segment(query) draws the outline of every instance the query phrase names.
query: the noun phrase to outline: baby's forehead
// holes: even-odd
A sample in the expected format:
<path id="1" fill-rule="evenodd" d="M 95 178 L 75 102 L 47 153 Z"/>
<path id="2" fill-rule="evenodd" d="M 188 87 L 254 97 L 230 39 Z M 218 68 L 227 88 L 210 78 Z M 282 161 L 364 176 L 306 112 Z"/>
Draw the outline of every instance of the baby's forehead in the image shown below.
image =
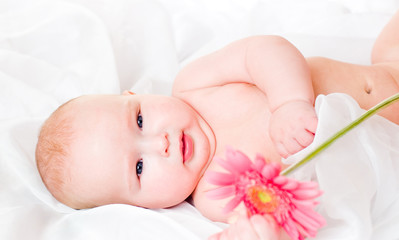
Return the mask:
<path id="1" fill-rule="evenodd" d="M 118 110 L 124 106 L 124 102 L 120 95 L 85 95 L 80 97 L 79 97 L 70 102 L 64 112 L 66 114 L 72 114 L 70 118 L 77 119 L 82 118 L 87 118 L 87 114 L 99 114 L 112 113 Z"/>
<path id="2" fill-rule="evenodd" d="M 122 95 L 110 94 L 102 94 L 96 95 L 92 94 L 94 95 L 83 95 L 77 98 L 72 102 L 78 106 L 82 106 L 93 105 L 110 102 L 114 102 L 120 100 L 122 100 Z"/>
<path id="3" fill-rule="evenodd" d="M 121 95 L 92 95 L 88 96 L 84 96 L 76 100 L 68 113 L 71 117 L 71 125 L 76 136 L 78 144 L 84 144 L 86 145 L 92 142 L 100 143 L 105 146 L 107 145 L 108 139 L 112 139 L 116 140 L 123 132 L 126 120 L 126 115 L 127 111 L 125 101 L 119 97 Z"/>

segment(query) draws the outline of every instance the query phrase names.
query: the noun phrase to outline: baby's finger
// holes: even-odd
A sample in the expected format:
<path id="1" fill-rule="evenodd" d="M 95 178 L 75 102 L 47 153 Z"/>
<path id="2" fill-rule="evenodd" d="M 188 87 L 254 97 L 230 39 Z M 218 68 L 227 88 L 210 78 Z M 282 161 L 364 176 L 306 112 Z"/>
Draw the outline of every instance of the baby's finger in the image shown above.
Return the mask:
<path id="1" fill-rule="evenodd" d="M 318 123 L 318 119 L 317 117 L 313 117 L 307 120 L 306 125 L 305 129 L 310 132 L 314 134 L 316 133 Z"/>
<path id="2" fill-rule="evenodd" d="M 209 240 L 230 240 L 232 239 L 230 235 L 232 235 L 231 231 L 232 227 L 233 226 L 231 226 L 227 228 L 223 230 L 223 231 L 216 234 L 212 235 L 207 239 Z"/>
<path id="3" fill-rule="evenodd" d="M 226 229 L 220 233 L 216 235 L 218 237 L 216 238 L 211 240 L 229 240 L 229 234 L 230 228 L 228 228 Z"/>
<path id="4" fill-rule="evenodd" d="M 307 147 L 308 146 L 312 143 L 314 138 L 314 134 L 305 130 L 298 133 L 298 134 L 296 138 L 297 142 L 303 147 Z"/>
<path id="5" fill-rule="evenodd" d="M 239 236 L 238 239 L 246 240 L 247 239 L 258 239 L 258 237 L 250 221 L 247 217 L 242 217 L 237 221 L 236 226 L 236 232 L 238 235 Z"/>
<path id="6" fill-rule="evenodd" d="M 287 158 L 289 156 L 288 152 L 283 144 L 284 143 L 279 142 L 275 144 L 277 152 L 284 158 Z"/>
<path id="7" fill-rule="evenodd" d="M 220 238 L 221 233 L 217 233 L 217 234 L 212 235 L 208 237 L 208 240 L 219 240 Z"/>
<path id="8" fill-rule="evenodd" d="M 291 155 L 303 149 L 303 146 L 302 146 L 298 143 L 296 139 L 291 138 L 289 139 L 285 142 L 285 148 L 287 151 L 289 155 Z"/>
<path id="9" fill-rule="evenodd" d="M 277 226 L 274 220 L 271 216 L 267 215 L 262 216 L 260 215 L 253 215 L 250 220 L 254 229 L 256 232 L 260 240 L 273 240 L 278 239 L 279 233 L 278 227 Z"/>

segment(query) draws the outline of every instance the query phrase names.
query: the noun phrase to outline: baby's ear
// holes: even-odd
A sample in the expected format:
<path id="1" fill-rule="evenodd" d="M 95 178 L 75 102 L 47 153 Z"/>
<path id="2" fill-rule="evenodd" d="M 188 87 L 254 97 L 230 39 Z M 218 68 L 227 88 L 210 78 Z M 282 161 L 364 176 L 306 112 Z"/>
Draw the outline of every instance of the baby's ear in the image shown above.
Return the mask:
<path id="1" fill-rule="evenodd" d="M 127 90 L 124 90 L 122 94 L 123 95 L 134 95 L 136 94 L 132 92 Z"/>

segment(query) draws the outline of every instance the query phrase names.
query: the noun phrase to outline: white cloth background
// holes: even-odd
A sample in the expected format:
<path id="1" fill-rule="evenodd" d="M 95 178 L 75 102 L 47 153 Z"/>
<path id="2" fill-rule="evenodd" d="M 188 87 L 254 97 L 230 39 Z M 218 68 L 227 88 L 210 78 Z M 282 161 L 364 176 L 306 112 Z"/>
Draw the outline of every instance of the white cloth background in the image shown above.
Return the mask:
<path id="1" fill-rule="evenodd" d="M 305 56 L 319 55 L 355 63 L 368 64 L 372 45 L 379 32 L 399 6 L 399 0 L 283 0 L 279 1 L 271 0 L 95 0 L 0 0 L 0 239 L 205 239 L 210 234 L 221 230 L 223 226 L 203 218 L 191 205 L 184 203 L 174 208 L 162 210 L 149 210 L 123 205 L 111 205 L 89 210 L 75 211 L 55 201 L 43 185 L 35 167 L 34 152 L 38 130 L 44 119 L 62 103 L 81 94 L 100 93 L 119 93 L 126 88 L 141 93 L 169 94 L 174 76 L 183 65 L 195 58 L 239 38 L 256 34 L 278 34 L 284 36 L 300 49 Z M 329 217 L 330 224 L 322 230 L 317 239 L 397 239 L 398 203 L 397 173 L 392 172 L 398 165 L 392 160 L 397 158 L 398 128 L 379 117 L 378 126 L 365 127 L 360 138 L 372 147 L 362 147 L 368 163 L 363 167 L 347 166 L 354 171 L 341 171 L 342 166 L 335 164 L 335 173 L 321 174 L 324 168 L 330 169 L 328 160 L 319 161 L 314 174 L 318 178 L 325 193 L 320 211 Z M 322 120 L 317 135 L 323 136 L 333 130 L 331 121 L 339 125 L 349 121 L 343 107 L 335 112 L 328 108 L 330 101 L 347 106 L 350 113 L 358 114 L 359 108 L 342 94 L 318 99 L 321 119 L 331 119 L 325 126 Z M 349 195 L 349 199 L 340 212 L 332 207 L 344 199 L 334 195 L 336 179 L 342 181 L 354 172 L 365 177 L 364 194 L 371 202 L 357 205 L 352 200 L 360 201 L 358 196 Z M 338 156 L 333 151 L 322 156 L 333 159 L 346 155 L 348 145 L 359 148 L 355 141 L 347 140 Z M 374 138 L 375 131 L 385 133 L 385 137 Z M 328 216 L 332 211 L 336 216 Z"/>

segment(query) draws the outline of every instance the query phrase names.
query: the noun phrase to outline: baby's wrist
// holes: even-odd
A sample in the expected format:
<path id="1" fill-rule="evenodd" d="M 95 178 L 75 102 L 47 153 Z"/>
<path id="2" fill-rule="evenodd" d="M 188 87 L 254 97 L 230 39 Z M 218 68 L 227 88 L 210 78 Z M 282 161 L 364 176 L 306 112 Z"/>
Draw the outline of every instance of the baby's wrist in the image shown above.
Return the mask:
<path id="1" fill-rule="evenodd" d="M 297 105 L 299 104 L 303 106 L 304 105 L 309 105 L 313 107 L 313 102 L 309 100 L 305 99 L 293 99 L 282 103 L 276 107 L 275 107 L 270 111 L 273 113 L 280 109 L 284 108 L 288 106 L 295 105 L 293 104 Z"/>

